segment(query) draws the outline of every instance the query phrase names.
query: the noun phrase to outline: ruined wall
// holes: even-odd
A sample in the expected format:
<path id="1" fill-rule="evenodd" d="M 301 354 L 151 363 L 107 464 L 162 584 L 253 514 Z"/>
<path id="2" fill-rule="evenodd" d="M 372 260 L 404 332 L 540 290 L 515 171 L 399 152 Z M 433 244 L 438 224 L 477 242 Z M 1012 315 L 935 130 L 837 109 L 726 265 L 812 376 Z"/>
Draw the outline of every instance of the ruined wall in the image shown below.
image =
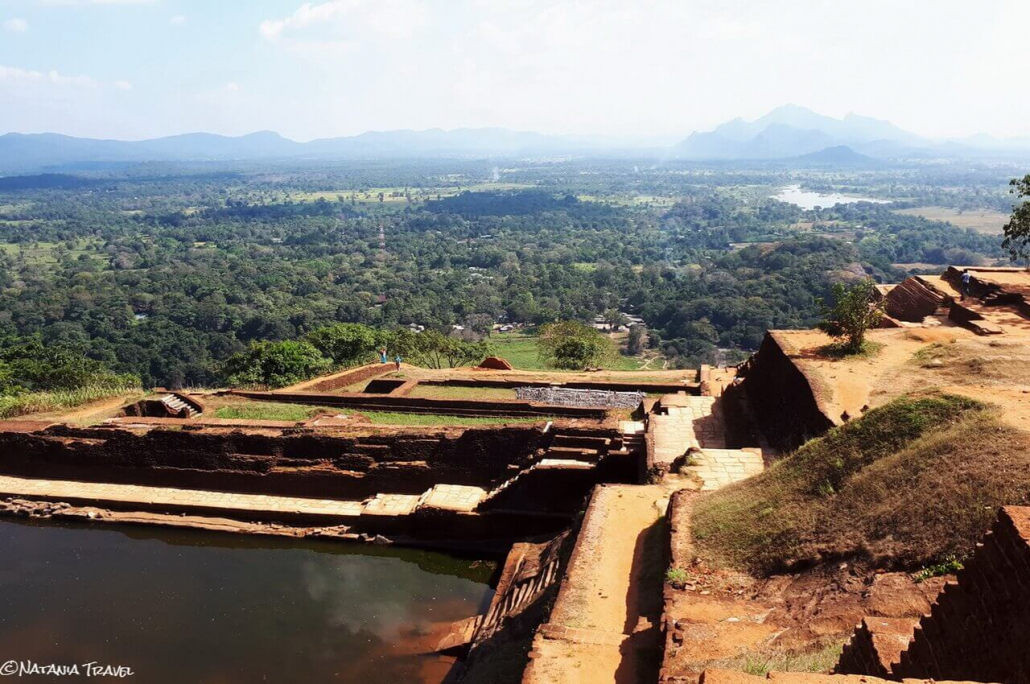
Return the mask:
<path id="1" fill-rule="evenodd" d="M 891 289 L 885 298 L 885 310 L 888 315 L 899 320 L 911 322 L 921 322 L 925 317 L 935 313 L 937 309 L 947 304 L 949 298 L 917 276 L 911 276 L 899 285 Z"/>
<path id="2" fill-rule="evenodd" d="M 894 678 L 928 678 L 1023 684 L 1030 682 L 1030 507 L 1007 507 L 1002 509 L 996 522 L 977 547 L 973 557 L 958 574 L 957 582 L 947 584 L 932 607 L 930 614 L 922 618 L 914 633 L 912 642 L 893 669 Z"/>
<path id="3" fill-rule="evenodd" d="M 891 667 L 910 643 L 913 630 L 918 621 L 910 618 L 897 618 L 865 617 L 857 627 L 851 639 L 845 644 L 838 662 L 833 672 L 837 674 L 863 674 L 888 679 L 892 677 Z"/>
<path id="4" fill-rule="evenodd" d="M 57 425 L 36 433 L 0 432 L 0 472 L 13 475 L 91 481 L 120 482 L 306 496 L 363 497 L 379 492 L 418 494 L 438 483 L 465 484 L 492 489 L 529 464 L 536 450 L 546 444 L 546 438 L 537 427 L 516 427 L 341 436 L 300 429 L 272 431 L 150 429 L 144 432 L 110 428 L 78 428 Z"/>
<path id="5" fill-rule="evenodd" d="M 306 381 L 281 389 L 285 392 L 307 391 L 314 392 L 331 392 L 387 373 L 395 370 L 395 365 L 376 363 L 350 369 L 331 375 Z"/>
<path id="6" fill-rule="evenodd" d="M 833 421 L 824 414 L 817 404 L 815 391 L 810 382 L 790 357 L 791 349 L 786 341 L 777 339 L 775 331 L 770 331 L 765 337 L 759 351 L 740 369 L 745 376 L 743 385 L 753 414 L 760 428 L 771 443 L 785 449 L 795 448 L 808 439 L 821 435 L 834 426 Z"/>

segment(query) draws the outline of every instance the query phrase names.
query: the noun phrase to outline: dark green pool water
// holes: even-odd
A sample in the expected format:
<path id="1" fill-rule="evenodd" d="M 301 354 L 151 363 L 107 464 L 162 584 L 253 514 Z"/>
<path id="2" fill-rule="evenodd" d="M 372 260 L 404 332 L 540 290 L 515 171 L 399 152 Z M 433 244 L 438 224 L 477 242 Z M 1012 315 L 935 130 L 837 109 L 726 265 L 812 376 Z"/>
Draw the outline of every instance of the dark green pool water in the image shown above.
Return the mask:
<path id="1" fill-rule="evenodd" d="M 310 542 L 152 528 L 41 524 L 0 521 L 0 668 L 8 661 L 66 665 L 91 662 L 132 668 L 134 674 L 121 680 L 143 684 L 221 684 L 353 682 L 366 684 L 439 683 L 448 667 L 437 657 L 425 654 L 419 638 L 440 624 L 474 615 L 490 600 L 490 564 L 429 552 L 330 542 Z M 87 681 L 86 676 L 0 678 L 12 681 Z"/>

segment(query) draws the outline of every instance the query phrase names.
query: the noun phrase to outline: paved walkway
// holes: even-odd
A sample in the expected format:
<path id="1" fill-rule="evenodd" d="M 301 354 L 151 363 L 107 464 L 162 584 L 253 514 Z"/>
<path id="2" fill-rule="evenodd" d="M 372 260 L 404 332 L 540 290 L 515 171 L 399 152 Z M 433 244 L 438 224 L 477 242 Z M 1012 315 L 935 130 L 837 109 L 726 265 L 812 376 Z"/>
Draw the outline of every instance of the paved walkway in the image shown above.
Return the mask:
<path id="1" fill-rule="evenodd" d="M 654 429 L 655 463 L 664 469 L 670 469 L 681 458 L 685 464 L 681 472 L 691 475 L 701 490 L 713 490 L 762 472 L 764 464 L 760 449 L 739 450 L 726 448 L 724 421 L 718 398 L 709 396 L 667 395 L 661 398 L 662 413 L 652 414 L 650 418 Z"/>
<path id="2" fill-rule="evenodd" d="M 147 508 L 166 508 L 178 511 L 198 510 L 243 511 L 271 514 L 289 513 L 331 519 L 349 518 L 361 515 L 364 504 L 360 501 L 344 501 L 183 489 L 135 485 L 35 479 L 0 476 L 0 495 L 61 501 L 95 506 L 137 504 Z"/>
<path id="3" fill-rule="evenodd" d="M 646 673 L 648 666 L 659 658 L 660 638 L 657 627 L 661 612 L 661 595 L 664 569 L 664 542 L 660 520 L 664 513 L 668 491 L 662 486 L 607 485 L 596 489 L 548 623 L 540 628 L 533 644 L 533 658 L 523 680 L 524 684 L 619 684 L 655 680 L 658 672 Z"/>

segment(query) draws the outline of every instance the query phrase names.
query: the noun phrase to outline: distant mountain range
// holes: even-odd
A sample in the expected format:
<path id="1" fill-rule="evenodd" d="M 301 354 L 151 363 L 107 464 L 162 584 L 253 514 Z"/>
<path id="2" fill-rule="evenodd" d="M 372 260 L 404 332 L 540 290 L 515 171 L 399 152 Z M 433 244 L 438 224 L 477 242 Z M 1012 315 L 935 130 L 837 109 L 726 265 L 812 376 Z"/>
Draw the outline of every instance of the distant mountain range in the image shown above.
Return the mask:
<path id="1" fill-rule="evenodd" d="M 850 114 L 841 119 L 821 115 L 798 105 L 785 105 L 752 122 L 736 119 L 723 124 L 708 132 L 696 132 L 674 147 L 671 155 L 675 158 L 697 160 L 765 160 L 804 157 L 828 150 L 844 147 L 865 158 L 890 159 L 946 157 L 1020 156 L 1025 158 L 1030 153 L 1030 139 L 1000 140 L 982 135 L 956 140 L 934 141 L 903 130 L 888 121 Z M 850 162 L 864 161 L 852 156 Z"/>
<path id="2" fill-rule="evenodd" d="M 566 156 L 611 156 L 695 160 L 781 160 L 801 164 L 868 165 L 876 160 L 941 157 L 1030 157 L 1030 140 L 999 140 L 983 134 L 960 140 L 932 141 L 903 130 L 886 121 L 850 114 L 838 120 L 795 105 L 785 105 L 752 122 L 736 118 L 708 132 L 698 132 L 672 146 L 584 136 L 557 136 L 495 128 L 442 130 L 369 132 L 354 136 L 320 139 L 300 144 L 269 131 L 234 137 L 205 133 L 193 133 L 140 141 L 103 140 L 73 137 L 54 133 L 32 134 L 9 133 L 0 137 L 0 173 L 48 170 L 83 164 L 165 161 L 332 160 L 387 158 L 459 158 Z"/>

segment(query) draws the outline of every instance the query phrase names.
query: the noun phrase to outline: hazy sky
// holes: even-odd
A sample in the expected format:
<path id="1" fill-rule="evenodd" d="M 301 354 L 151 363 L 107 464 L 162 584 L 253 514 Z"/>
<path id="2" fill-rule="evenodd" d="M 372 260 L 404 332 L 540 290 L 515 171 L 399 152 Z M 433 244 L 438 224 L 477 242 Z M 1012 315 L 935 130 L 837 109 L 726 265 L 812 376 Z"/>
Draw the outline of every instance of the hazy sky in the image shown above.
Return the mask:
<path id="1" fill-rule="evenodd" d="M 753 120 L 775 106 L 793 102 L 835 117 L 854 112 L 886 119 L 920 134 L 946 136 L 985 132 L 1001 136 L 1030 135 L 1030 90 L 1021 85 L 1030 5 L 1027 0 L 341 0 L 302 3 L 297 0 L 0 0 L 0 131 L 57 132 L 100 137 L 137 138 L 200 130 L 232 134 L 268 129 L 299 140 L 386 129 L 495 126 L 552 133 L 682 135 L 739 116 Z"/>

